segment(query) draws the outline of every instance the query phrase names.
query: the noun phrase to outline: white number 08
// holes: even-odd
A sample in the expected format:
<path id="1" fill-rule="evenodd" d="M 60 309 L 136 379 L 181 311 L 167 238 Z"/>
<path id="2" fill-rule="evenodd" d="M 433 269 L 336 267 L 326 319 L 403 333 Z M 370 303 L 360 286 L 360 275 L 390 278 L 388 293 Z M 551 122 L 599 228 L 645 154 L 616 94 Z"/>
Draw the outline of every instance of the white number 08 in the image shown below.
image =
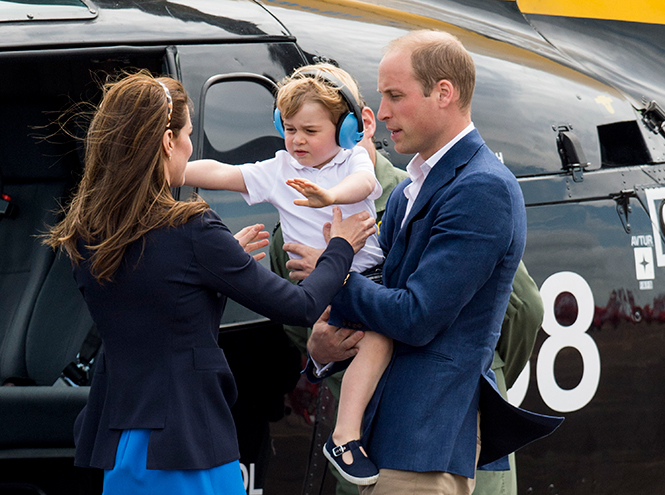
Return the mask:
<path id="1" fill-rule="evenodd" d="M 542 328 L 549 336 L 544 342 L 539 351 L 536 369 L 536 376 L 539 393 L 547 406 L 558 412 L 572 412 L 580 409 L 590 402 L 596 393 L 600 379 L 600 356 L 595 341 L 586 333 L 592 323 L 595 309 L 593 294 L 587 282 L 578 274 L 566 271 L 553 274 L 543 282 L 540 291 L 544 306 L 544 316 Z M 566 347 L 571 347 L 580 353 L 583 363 L 582 379 L 577 386 L 569 390 L 563 389 L 557 384 L 554 374 L 554 364 L 559 351 Z M 566 291 L 575 297 L 578 308 L 578 316 L 571 326 L 562 326 L 556 319 L 554 310 L 556 298 Z M 528 365 L 509 393 L 509 401 L 515 405 L 519 405 L 525 396 L 529 378 Z"/>

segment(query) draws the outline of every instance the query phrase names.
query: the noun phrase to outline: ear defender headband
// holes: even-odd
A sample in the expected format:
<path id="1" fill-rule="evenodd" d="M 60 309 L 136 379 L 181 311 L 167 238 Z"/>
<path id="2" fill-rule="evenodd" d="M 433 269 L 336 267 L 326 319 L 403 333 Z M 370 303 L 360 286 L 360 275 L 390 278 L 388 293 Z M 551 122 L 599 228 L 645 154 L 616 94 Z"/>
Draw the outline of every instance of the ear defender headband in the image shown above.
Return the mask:
<path id="1" fill-rule="evenodd" d="M 349 108 L 349 112 L 341 116 L 336 127 L 336 142 L 341 148 L 351 149 L 363 138 L 364 132 L 363 122 L 360 108 L 355 99 L 346 86 L 337 78 L 331 74 L 316 70 L 302 72 L 297 75 L 315 78 L 318 77 L 324 80 L 337 90 Z M 274 114 L 274 124 L 276 129 L 283 139 L 285 135 L 283 123 L 279 109 L 275 105 Z"/>

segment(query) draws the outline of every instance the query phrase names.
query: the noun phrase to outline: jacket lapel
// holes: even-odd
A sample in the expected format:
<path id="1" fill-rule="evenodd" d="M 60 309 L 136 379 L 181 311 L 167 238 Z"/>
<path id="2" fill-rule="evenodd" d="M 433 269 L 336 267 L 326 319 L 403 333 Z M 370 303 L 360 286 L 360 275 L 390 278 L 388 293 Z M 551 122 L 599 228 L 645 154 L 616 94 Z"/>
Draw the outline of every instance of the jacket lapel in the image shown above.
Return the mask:
<path id="1" fill-rule="evenodd" d="M 389 279 L 391 274 L 399 267 L 406 250 L 410 225 L 429 202 L 435 193 L 451 182 L 455 177 L 459 168 L 465 166 L 482 146 L 484 142 L 476 129 L 474 129 L 453 146 L 433 167 L 427 177 L 402 227 L 398 232 L 389 253 L 384 266 L 384 278 Z M 398 216 L 397 221 L 401 223 L 406 206 L 407 198 L 402 198 L 396 212 Z"/>

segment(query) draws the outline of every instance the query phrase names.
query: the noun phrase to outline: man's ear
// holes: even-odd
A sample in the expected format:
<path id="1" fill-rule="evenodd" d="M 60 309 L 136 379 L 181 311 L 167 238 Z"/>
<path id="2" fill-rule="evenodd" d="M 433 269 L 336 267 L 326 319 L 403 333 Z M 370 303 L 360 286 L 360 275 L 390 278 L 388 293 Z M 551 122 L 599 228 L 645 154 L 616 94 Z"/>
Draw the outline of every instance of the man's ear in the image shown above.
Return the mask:
<path id="1" fill-rule="evenodd" d="M 435 92 L 440 107 L 444 108 L 450 105 L 450 103 L 459 99 L 459 93 L 455 87 L 450 81 L 446 79 L 442 79 L 436 83 L 433 91 Z"/>
<path id="2" fill-rule="evenodd" d="M 373 164 L 376 162 L 376 148 L 373 140 L 376 129 L 376 122 L 373 111 L 368 107 L 364 107 L 361 111 L 361 115 L 363 120 L 364 130 L 363 139 L 358 144 L 366 149 Z"/>
<path id="3" fill-rule="evenodd" d="M 364 127 L 364 138 L 373 138 L 376 130 L 376 121 L 374 113 L 370 107 L 365 106 L 361 111 L 362 118 Z"/>

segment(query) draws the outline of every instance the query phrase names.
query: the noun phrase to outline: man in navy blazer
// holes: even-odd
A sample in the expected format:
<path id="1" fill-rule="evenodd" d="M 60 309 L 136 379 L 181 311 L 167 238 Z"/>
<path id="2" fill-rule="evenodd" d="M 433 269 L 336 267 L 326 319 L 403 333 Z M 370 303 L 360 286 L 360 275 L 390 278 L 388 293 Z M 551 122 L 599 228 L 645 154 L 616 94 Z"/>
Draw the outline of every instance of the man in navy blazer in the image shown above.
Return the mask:
<path id="1" fill-rule="evenodd" d="M 362 489 L 364 495 L 427 493 L 446 494 L 471 494 L 477 465 L 493 469 L 508 469 L 506 454 L 554 430 L 562 419 L 537 415 L 512 407 L 499 396 L 490 366 L 511 291 L 513 278 L 523 253 L 526 236 L 526 216 L 522 193 L 514 176 L 487 147 L 471 121 L 470 109 L 476 71 L 470 55 L 455 37 L 439 31 L 415 31 L 391 43 L 379 66 L 378 87 L 382 97 L 378 118 L 386 123 L 397 152 L 416 155 L 406 168 L 410 177 L 395 188 L 389 199 L 380 230 L 380 243 L 386 257 L 383 272 L 383 286 L 353 272 L 333 303 L 329 323 L 318 322 L 308 345 L 311 356 L 320 363 L 329 363 L 331 338 L 337 327 L 376 331 L 394 339 L 395 353 L 366 411 L 364 442 L 369 456 L 381 470 L 377 484 Z"/>

